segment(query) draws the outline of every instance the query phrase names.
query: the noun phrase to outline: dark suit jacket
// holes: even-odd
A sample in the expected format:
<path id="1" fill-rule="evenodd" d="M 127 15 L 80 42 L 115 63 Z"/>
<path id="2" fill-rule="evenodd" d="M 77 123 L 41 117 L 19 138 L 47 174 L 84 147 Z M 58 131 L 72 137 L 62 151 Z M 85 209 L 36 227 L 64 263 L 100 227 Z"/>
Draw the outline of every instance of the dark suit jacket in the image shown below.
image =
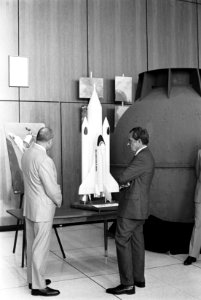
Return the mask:
<path id="1" fill-rule="evenodd" d="M 197 182 L 195 191 L 194 200 L 195 203 L 201 203 L 201 150 L 198 150 L 197 158 L 196 162 L 196 166 L 195 166 Z"/>
<path id="2" fill-rule="evenodd" d="M 143 149 L 135 156 L 133 158 L 128 166 L 121 175 L 118 180 L 119 184 L 125 184 L 129 181 L 131 183 L 130 187 L 125 191 L 123 196 L 120 201 L 118 211 L 118 216 L 123 217 L 129 219 L 147 219 L 149 215 L 149 193 L 150 187 L 154 172 L 154 159 L 148 147 Z"/>

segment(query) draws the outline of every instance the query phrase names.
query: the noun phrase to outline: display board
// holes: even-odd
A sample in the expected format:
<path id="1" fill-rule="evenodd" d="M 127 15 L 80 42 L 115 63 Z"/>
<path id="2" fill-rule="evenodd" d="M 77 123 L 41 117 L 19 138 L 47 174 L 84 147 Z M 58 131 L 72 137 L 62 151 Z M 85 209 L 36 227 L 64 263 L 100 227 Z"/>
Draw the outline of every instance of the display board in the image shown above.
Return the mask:
<path id="1" fill-rule="evenodd" d="M 24 188 L 23 183 L 23 179 L 21 167 L 21 159 L 23 154 L 28 148 L 32 146 L 36 138 L 37 133 L 40 128 L 46 126 L 42 123 L 8 123 L 4 125 L 6 142 L 9 161 L 8 169 L 10 167 L 11 177 L 12 187 L 14 194 L 23 193 Z"/>

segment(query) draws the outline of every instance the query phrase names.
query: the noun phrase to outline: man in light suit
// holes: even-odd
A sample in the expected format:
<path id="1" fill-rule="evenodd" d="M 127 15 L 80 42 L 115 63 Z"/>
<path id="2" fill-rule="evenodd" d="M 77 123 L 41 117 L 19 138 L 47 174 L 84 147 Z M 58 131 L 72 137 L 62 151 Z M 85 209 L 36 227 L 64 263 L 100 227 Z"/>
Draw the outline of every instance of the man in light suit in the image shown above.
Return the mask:
<path id="1" fill-rule="evenodd" d="M 195 222 L 191 237 L 189 249 L 189 255 L 184 262 L 184 265 L 190 265 L 195 262 L 199 256 L 201 248 L 201 150 L 199 150 L 197 155 L 196 164 L 195 168 L 197 181 L 194 198 L 195 206 Z"/>
<path id="2" fill-rule="evenodd" d="M 129 133 L 129 140 L 128 144 L 134 153 L 134 156 L 129 165 L 121 175 L 118 180 L 120 186 L 130 185 L 125 191 L 125 196 L 120 199 L 117 217 L 117 225 L 115 237 L 117 252 L 117 257 L 120 276 L 120 284 L 116 287 L 107 289 L 106 292 L 112 294 L 135 294 L 135 286 L 141 287 L 145 287 L 144 266 L 145 255 L 144 244 L 143 225 L 149 214 L 149 193 L 150 187 L 154 173 L 154 159 L 150 151 L 147 146 L 149 141 L 149 136 L 147 130 L 140 127 L 135 127 Z"/>
<path id="3" fill-rule="evenodd" d="M 45 267 L 50 244 L 53 220 L 55 212 L 55 208 L 61 206 L 62 196 L 60 187 L 57 183 L 57 175 L 55 165 L 52 159 L 48 156 L 46 151 L 52 147 L 53 132 L 50 128 L 44 127 L 39 130 L 36 139 L 36 143 L 25 152 L 22 157 L 22 167 L 24 182 L 24 214 L 26 222 L 27 255 L 27 278 L 31 294 L 35 296 L 55 296 L 61 293 L 57 290 L 52 289 L 46 286 L 52 282 L 48 279 L 44 280 Z"/>

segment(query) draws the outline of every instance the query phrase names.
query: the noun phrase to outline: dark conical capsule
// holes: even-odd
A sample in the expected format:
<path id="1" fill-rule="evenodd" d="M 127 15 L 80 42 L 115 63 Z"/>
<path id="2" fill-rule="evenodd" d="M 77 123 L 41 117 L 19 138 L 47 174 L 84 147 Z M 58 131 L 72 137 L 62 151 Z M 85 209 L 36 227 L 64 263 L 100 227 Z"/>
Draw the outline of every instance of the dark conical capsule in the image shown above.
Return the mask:
<path id="1" fill-rule="evenodd" d="M 99 135 L 97 143 L 97 146 L 99 146 L 102 141 L 104 144 L 104 140 L 102 136 L 103 135 Z"/>

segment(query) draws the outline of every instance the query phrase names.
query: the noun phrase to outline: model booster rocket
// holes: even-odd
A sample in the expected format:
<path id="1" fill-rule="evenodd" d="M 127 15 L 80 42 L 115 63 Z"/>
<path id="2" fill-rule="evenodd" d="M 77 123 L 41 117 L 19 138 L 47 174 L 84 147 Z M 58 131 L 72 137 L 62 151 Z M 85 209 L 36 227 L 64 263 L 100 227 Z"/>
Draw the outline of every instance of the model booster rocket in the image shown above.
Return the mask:
<path id="1" fill-rule="evenodd" d="M 102 125 L 102 107 L 94 87 L 92 95 L 88 105 L 88 118 L 85 117 L 82 124 L 82 182 L 79 188 L 79 195 L 83 195 L 83 201 L 86 200 L 88 194 L 90 199 L 91 194 L 98 198 L 101 197 L 105 197 L 105 200 L 112 201 L 111 194 L 113 192 L 119 192 L 119 185 L 110 173 L 110 126 L 106 117 Z"/>

